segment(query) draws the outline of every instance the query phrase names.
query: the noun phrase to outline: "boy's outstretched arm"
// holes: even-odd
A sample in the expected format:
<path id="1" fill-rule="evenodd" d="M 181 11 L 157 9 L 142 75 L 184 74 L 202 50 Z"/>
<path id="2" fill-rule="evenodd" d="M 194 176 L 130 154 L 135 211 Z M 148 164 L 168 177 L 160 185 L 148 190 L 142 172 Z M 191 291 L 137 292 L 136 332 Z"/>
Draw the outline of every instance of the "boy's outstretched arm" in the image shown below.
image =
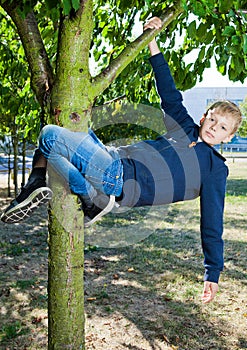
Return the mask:
<path id="1" fill-rule="evenodd" d="M 207 281 L 204 282 L 204 287 L 202 297 L 202 302 L 206 304 L 212 301 L 216 295 L 218 291 L 218 283 Z M 145 23 L 143 28 L 144 30 L 151 29 L 160 29 L 161 25 L 161 20 L 157 17 L 153 17 L 146 24 Z M 155 39 L 155 37 L 148 45 L 151 55 L 152 56 L 156 55 L 160 53 L 160 50 Z"/>
<path id="2" fill-rule="evenodd" d="M 151 29 L 159 29 L 162 27 L 162 23 L 160 19 L 161 18 L 156 17 L 152 17 L 147 23 L 145 23 L 143 28 L 144 30 Z M 156 55 L 156 54 L 160 53 L 160 50 L 155 39 L 155 37 L 148 45 L 151 55 L 152 56 Z"/>

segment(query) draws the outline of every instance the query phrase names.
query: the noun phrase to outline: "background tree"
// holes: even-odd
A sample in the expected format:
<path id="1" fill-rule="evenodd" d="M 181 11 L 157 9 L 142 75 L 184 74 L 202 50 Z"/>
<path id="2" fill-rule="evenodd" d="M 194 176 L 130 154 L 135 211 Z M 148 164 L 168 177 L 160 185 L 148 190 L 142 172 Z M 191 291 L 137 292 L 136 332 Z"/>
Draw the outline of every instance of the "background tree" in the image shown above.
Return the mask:
<path id="1" fill-rule="evenodd" d="M 23 166 L 25 169 L 25 153 L 22 146 L 25 146 L 27 142 L 36 142 L 39 131 L 39 121 L 38 117 L 39 104 L 34 100 L 34 95 L 30 88 L 30 80 L 27 63 L 22 45 L 13 23 L 0 8 L 0 43 L 0 54 L 1 58 L 0 63 L 0 131 L 3 136 L 9 136 L 9 141 L 8 145 L 12 144 L 9 149 L 11 155 L 13 155 L 13 162 L 10 169 L 13 173 L 13 180 L 15 187 L 15 195 L 17 194 L 18 188 L 18 162 L 20 154 L 22 154 Z M 22 182 L 25 182 L 25 173 L 23 170 Z M 8 188 L 9 193 L 10 195 L 10 188 Z"/>
<path id="2" fill-rule="evenodd" d="M 160 16 L 166 29 L 160 36 L 160 40 L 164 43 L 165 51 L 178 87 L 184 89 L 191 87 L 196 83 L 197 76 L 201 79 L 204 68 L 210 66 L 210 59 L 213 55 L 222 74 L 228 74 L 230 79 L 243 81 L 246 76 L 246 13 L 242 11 L 247 3 L 239 1 L 197 1 L 183 2 L 183 7 L 171 1 L 121 1 L 63 0 L 59 1 L 49 0 L 38 1 L 34 0 L 26 0 L 10 1 L 0 0 L 0 4 L 15 24 L 17 32 L 22 42 L 31 75 L 31 85 L 41 109 L 48 122 L 56 123 L 74 130 L 86 130 L 93 106 L 115 97 L 120 90 L 130 101 L 141 102 L 149 100 L 157 102 L 151 80 L 150 68 L 146 68 L 147 51 L 142 51 L 152 37 L 158 33 L 150 31 L 133 41 L 133 29 L 139 17 L 142 21 L 152 14 Z M 54 196 L 49 219 L 49 338 L 49 349 L 80 349 L 84 348 L 83 333 L 84 320 L 83 313 L 83 219 L 77 215 L 75 200 L 57 181 L 53 181 Z M 185 65 L 184 57 L 197 49 L 197 59 Z"/>
<path id="3" fill-rule="evenodd" d="M 240 108 L 242 112 L 243 116 L 243 121 L 241 126 L 239 130 L 239 135 L 242 137 L 247 137 L 247 96 L 241 104 L 240 103 Z"/>

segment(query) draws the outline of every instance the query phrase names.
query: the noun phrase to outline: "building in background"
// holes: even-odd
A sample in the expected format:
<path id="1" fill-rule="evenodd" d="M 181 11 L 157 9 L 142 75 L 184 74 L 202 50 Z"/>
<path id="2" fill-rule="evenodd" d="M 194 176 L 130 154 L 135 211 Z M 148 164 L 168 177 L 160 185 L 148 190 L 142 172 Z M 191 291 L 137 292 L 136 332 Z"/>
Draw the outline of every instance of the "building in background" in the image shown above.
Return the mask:
<path id="1" fill-rule="evenodd" d="M 238 104 L 244 100 L 247 95 L 247 87 L 196 87 L 183 92 L 184 104 L 189 112 L 189 113 L 198 124 L 205 111 L 211 103 L 217 100 L 227 99 Z"/>

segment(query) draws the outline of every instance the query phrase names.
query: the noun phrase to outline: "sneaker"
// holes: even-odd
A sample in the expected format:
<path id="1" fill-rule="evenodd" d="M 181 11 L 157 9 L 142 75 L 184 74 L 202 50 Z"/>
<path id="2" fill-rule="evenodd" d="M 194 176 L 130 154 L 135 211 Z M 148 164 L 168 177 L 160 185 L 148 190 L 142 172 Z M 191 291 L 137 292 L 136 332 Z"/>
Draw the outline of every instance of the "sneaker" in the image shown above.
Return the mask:
<path id="1" fill-rule="evenodd" d="M 95 223 L 97 221 L 103 216 L 110 212 L 113 208 L 115 205 L 115 196 L 112 195 L 108 196 L 104 194 L 98 194 L 94 199 L 91 205 L 85 203 L 83 200 L 82 196 L 78 196 L 81 202 L 81 209 L 83 210 L 84 214 L 84 227 L 88 227 Z"/>
<path id="2" fill-rule="evenodd" d="M 23 186 L 20 193 L 11 203 L 5 210 L 1 217 L 2 221 L 10 224 L 19 222 L 29 217 L 37 208 L 46 203 L 52 198 L 52 192 L 50 188 L 46 186 L 46 184 L 44 180 L 37 178 L 33 179 L 30 179 L 25 186 Z"/>

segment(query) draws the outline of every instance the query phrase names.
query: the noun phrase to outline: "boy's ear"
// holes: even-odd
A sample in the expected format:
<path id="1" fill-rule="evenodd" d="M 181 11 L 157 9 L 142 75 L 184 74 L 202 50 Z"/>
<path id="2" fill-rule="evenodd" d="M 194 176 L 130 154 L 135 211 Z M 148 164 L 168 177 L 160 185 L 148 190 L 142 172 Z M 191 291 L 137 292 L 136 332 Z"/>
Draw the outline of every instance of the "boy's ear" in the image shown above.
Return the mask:
<path id="1" fill-rule="evenodd" d="M 200 127 L 202 125 L 206 117 L 206 113 L 205 115 L 204 113 L 200 120 Z"/>

